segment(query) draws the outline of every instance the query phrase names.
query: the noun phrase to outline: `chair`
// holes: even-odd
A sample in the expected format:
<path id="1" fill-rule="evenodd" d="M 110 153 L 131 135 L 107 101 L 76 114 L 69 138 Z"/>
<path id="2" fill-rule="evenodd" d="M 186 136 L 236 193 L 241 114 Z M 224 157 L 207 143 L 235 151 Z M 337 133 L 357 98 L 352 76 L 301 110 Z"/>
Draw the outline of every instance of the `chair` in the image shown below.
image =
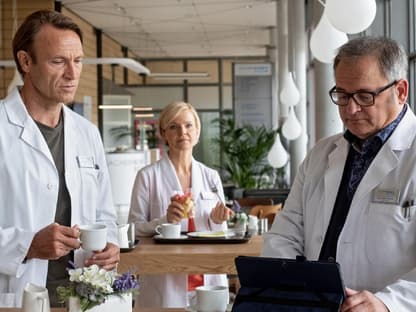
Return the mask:
<path id="1" fill-rule="evenodd" d="M 256 205 L 249 210 L 249 215 L 257 216 L 258 218 L 259 219 L 266 218 L 268 219 L 268 223 L 269 225 L 273 224 L 274 219 L 276 215 L 282 208 L 282 203 L 278 203 L 280 204 L 272 205 Z"/>
<path id="2" fill-rule="evenodd" d="M 269 198 L 246 197 L 245 197 L 237 199 L 237 201 L 240 205 L 243 211 L 248 212 L 252 209 L 251 208 L 257 205 L 272 205 L 274 204 L 273 199 Z"/>

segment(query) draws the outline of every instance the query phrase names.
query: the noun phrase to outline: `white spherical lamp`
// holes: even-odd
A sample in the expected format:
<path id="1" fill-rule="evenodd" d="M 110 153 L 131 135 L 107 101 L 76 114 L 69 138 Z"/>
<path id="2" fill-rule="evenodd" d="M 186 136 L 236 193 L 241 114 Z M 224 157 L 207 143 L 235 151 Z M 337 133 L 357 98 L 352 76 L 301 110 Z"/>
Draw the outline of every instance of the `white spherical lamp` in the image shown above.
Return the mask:
<path id="1" fill-rule="evenodd" d="M 293 106 L 297 104 L 300 100 L 300 93 L 294 82 L 293 77 L 291 72 L 288 72 L 282 84 L 282 88 L 280 94 L 280 99 L 282 103 L 289 106 Z"/>
<path id="2" fill-rule="evenodd" d="M 281 142 L 279 133 L 277 133 L 275 139 L 275 141 L 273 145 L 268 154 L 267 158 L 270 165 L 275 168 L 280 168 L 285 166 L 287 162 L 289 157 L 287 152 L 284 148 Z"/>
<path id="3" fill-rule="evenodd" d="M 376 0 L 326 0 L 325 11 L 330 22 L 336 29 L 349 34 L 353 34 L 361 32 L 368 28 L 372 23 L 376 15 Z"/>
<path id="4" fill-rule="evenodd" d="M 316 27 L 312 33 L 311 37 L 310 44 L 311 51 L 314 57 L 321 62 L 326 63 L 332 63 L 335 56 L 338 48 L 342 45 L 348 41 L 347 35 L 332 26 L 328 19 L 326 15 L 326 8 L 319 22 Z"/>
<path id="5" fill-rule="evenodd" d="M 284 122 L 282 126 L 282 132 L 283 136 L 289 140 L 294 140 L 298 138 L 301 134 L 302 130 L 301 124 L 300 123 L 296 117 L 293 106 L 292 106 L 290 107 L 289 108 L 289 113 L 288 117 Z"/>

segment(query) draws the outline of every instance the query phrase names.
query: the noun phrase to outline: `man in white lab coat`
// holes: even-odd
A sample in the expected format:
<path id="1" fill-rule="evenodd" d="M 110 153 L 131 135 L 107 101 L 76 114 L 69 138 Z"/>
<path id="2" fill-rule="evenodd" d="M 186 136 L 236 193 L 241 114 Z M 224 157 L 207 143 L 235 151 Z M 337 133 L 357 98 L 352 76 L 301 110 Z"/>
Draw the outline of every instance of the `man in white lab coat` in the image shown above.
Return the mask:
<path id="1" fill-rule="evenodd" d="M 416 207 L 413 203 L 416 197 L 416 117 L 406 102 L 408 93 L 407 68 L 407 55 L 395 41 L 385 38 L 359 37 L 341 47 L 334 61 L 336 86 L 330 91 L 331 100 L 338 106 L 340 116 L 347 130 L 343 133 L 319 141 L 301 165 L 284 208 L 265 237 L 262 256 L 293 258 L 297 255 L 304 255 L 308 260 L 338 261 L 346 286 L 347 297 L 340 311 L 416 311 Z"/>
<path id="2" fill-rule="evenodd" d="M 96 264 L 106 269 L 114 269 L 119 259 L 119 249 L 117 245 L 116 216 L 113 208 L 109 181 L 104 152 L 99 133 L 95 126 L 65 106 L 74 99 L 82 67 L 83 48 L 81 30 L 72 20 L 59 13 L 50 11 L 39 11 L 28 16 L 18 30 L 13 40 L 13 51 L 17 67 L 23 78 L 24 86 L 0 102 L 0 306 L 20 306 L 23 289 L 27 282 L 48 287 L 52 304 L 56 305 L 55 287 L 67 280 L 66 268 L 69 260 L 74 260 L 77 266 Z M 104 250 L 86 254 L 80 248 L 78 224 L 105 223 L 108 228 L 108 243 Z"/>

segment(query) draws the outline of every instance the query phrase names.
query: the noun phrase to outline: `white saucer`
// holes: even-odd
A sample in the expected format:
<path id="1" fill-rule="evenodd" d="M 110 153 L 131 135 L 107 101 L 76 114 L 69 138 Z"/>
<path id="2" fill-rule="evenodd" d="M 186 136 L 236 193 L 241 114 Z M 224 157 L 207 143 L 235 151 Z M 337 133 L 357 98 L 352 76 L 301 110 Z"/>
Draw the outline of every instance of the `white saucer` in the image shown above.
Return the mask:
<path id="1" fill-rule="evenodd" d="M 154 238 L 161 239 L 171 240 L 171 239 L 175 240 L 176 239 L 187 239 L 187 235 L 180 235 L 180 237 L 176 238 L 168 238 L 161 236 L 163 235 L 157 234 L 159 235 L 155 235 Z"/>

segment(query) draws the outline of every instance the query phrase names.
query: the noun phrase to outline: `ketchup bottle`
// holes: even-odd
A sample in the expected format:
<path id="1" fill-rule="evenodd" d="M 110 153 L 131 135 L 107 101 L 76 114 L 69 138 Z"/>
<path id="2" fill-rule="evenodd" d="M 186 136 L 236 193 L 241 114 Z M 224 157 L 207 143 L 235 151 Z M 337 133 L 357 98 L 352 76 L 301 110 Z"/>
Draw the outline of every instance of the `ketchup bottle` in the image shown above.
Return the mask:
<path id="1" fill-rule="evenodd" d="M 188 232 L 195 232 L 196 230 L 194 219 L 194 217 L 189 217 L 188 220 Z"/>

